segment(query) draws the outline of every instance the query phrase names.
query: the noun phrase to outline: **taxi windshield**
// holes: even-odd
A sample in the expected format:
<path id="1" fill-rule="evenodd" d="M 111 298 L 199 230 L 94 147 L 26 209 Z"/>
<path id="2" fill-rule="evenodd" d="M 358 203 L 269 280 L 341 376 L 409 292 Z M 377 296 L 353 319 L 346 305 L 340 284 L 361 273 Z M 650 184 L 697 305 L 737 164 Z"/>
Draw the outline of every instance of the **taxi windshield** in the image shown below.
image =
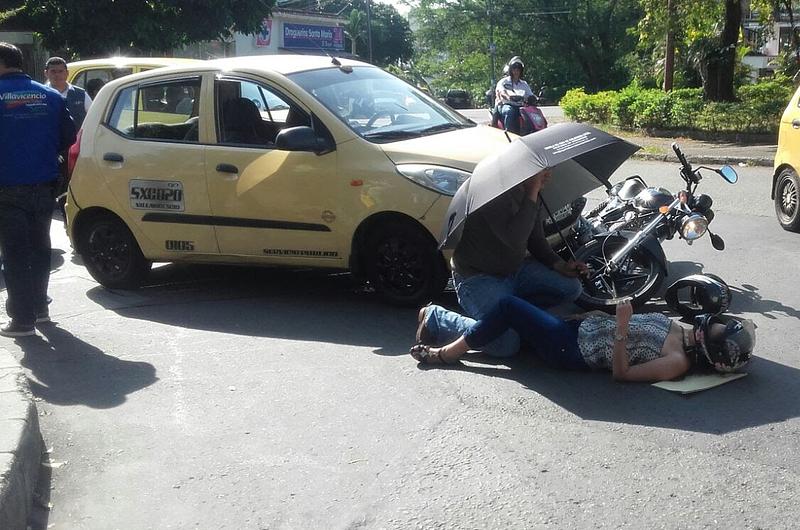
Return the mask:
<path id="1" fill-rule="evenodd" d="M 296 73 L 287 76 L 317 99 L 355 132 L 369 141 L 381 143 L 429 135 L 462 128 L 476 126 L 473 122 L 448 109 L 412 86 L 378 68 L 364 66 L 360 67 L 329 68 Z"/>

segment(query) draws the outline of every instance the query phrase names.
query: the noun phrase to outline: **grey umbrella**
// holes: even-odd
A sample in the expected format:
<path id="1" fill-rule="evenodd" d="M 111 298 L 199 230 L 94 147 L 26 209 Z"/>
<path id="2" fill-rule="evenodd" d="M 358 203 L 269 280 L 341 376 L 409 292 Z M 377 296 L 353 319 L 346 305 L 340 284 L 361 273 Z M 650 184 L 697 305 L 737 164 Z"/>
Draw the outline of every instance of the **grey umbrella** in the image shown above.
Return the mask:
<path id="1" fill-rule="evenodd" d="M 640 147 L 634 144 L 585 124 L 575 123 L 562 123 L 517 139 L 480 161 L 470 177 L 459 189 L 450 204 L 439 240 L 441 249 L 454 248 L 460 237 L 466 217 L 503 193 L 513 188 L 543 169 L 551 168 L 552 178 L 542 193 L 542 198 L 551 211 L 555 211 L 573 200 L 602 185 L 610 187 L 608 179 L 612 173 Z"/>

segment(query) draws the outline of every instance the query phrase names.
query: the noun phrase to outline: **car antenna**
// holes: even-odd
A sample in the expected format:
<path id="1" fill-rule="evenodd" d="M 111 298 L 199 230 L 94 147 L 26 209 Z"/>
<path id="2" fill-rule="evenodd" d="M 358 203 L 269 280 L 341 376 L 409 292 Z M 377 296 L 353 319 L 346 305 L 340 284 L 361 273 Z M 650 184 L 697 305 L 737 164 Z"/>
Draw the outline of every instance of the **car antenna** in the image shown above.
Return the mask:
<path id="1" fill-rule="evenodd" d="M 324 54 L 331 59 L 331 63 L 336 66 L 340 68 L 343 72 L 348 73 L 352 72 L 352 68 L 348 66 L 342 66 L 341 62 L 334 56 L 317 44 L 315 42 L 315 47 Z"/>

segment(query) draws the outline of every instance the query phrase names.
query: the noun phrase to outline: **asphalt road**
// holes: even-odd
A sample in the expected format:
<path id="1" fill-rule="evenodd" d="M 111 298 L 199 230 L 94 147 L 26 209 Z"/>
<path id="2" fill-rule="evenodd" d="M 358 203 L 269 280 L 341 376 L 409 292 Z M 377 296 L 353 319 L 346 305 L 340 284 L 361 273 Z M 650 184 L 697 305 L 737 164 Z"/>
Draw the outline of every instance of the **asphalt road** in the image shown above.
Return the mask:
<path id="1" fill-rule="evenodd" d="M 715 199 L 717 216 L 712 226 L 728 242 L 725 252 L 715 252 L 706 238 L 690 246 L 678 240 L 666 243 L 672 279 L 703 270 L 720 274 L 734 289 L 732 312 L 753 318 L 758 326 L 757 356 L 744 379 L 686 398 L 643 384 L 615 384 L 608 374 L 561 373 L 545 369 L 524 356 L 504 364 L 476 355 L 457 368 L 424 369 L 405 354 L 413 339 L 416 310 L 387 307 L 340 275 L 232 268 L 164 266 L 153 274 L 152 286 L 132 293 L 99 288 L 72 255 L 59 225 L 54 227 L 53 315 L 59 326 L 43 329 L 46 338 L 7 343 L 29 372 L 52 464 L 43 478 L 41 503 L 52 502 L 52 511 L 39 510 L 34 528 L 70 529 L 453 528 L 789 528 L 800 518 L 800 378 L 800 288 L 796 279 L 800 237 L 778 228 L 767 193 L 769 168 L 743 168 L 733 187 L 710 175 L 700 186 Z M 628 162 L 617 175 L 640 174 L 650 182 L 675 190 L 678 181 L 674 164 Z"/>
<path id="2" fill-rule="evenodd" d="M 458 112 L 477 123 L 489 123 L 490 119 L 490 115 L 489 110 L 485 108 L 479 109 L 459 109 Z M 550 124 L 564 121 L 564 116 L 563 111 L 560 106 L 541 106 L 540 109 Z"/>

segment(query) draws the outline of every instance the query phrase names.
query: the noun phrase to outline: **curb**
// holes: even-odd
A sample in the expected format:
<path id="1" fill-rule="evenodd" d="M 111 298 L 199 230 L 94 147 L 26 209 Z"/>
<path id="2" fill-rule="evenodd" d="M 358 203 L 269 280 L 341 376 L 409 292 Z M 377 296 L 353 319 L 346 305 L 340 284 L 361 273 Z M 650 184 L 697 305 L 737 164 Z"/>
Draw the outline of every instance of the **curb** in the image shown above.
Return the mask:
<path id="1" fill-rule="evenodd" d="M 719 165 L 739 165 L 772 167 L 774 162 L 772 158 L 758 157 L 745 157 L 737 156 L 729 157 L 717 155 L 700 155 L 692 153 L 686 156 L 696 165 L 702 164 Z M 637 153 L 633 154 L 631 158 L 642 160 L 665 162 L 676 162 L 674 154 Z"/>
<path id="2" fill-rule="evenodd" d="M 21 366 L 7 350 L 0 348 L 0 528 L 4 530 L 25 530 L 32 506 L 34 489 L 37 483 L 43 449 L 43 442 L 39 427 L 37 410 L 28 390 L 27 381 Z"/>

